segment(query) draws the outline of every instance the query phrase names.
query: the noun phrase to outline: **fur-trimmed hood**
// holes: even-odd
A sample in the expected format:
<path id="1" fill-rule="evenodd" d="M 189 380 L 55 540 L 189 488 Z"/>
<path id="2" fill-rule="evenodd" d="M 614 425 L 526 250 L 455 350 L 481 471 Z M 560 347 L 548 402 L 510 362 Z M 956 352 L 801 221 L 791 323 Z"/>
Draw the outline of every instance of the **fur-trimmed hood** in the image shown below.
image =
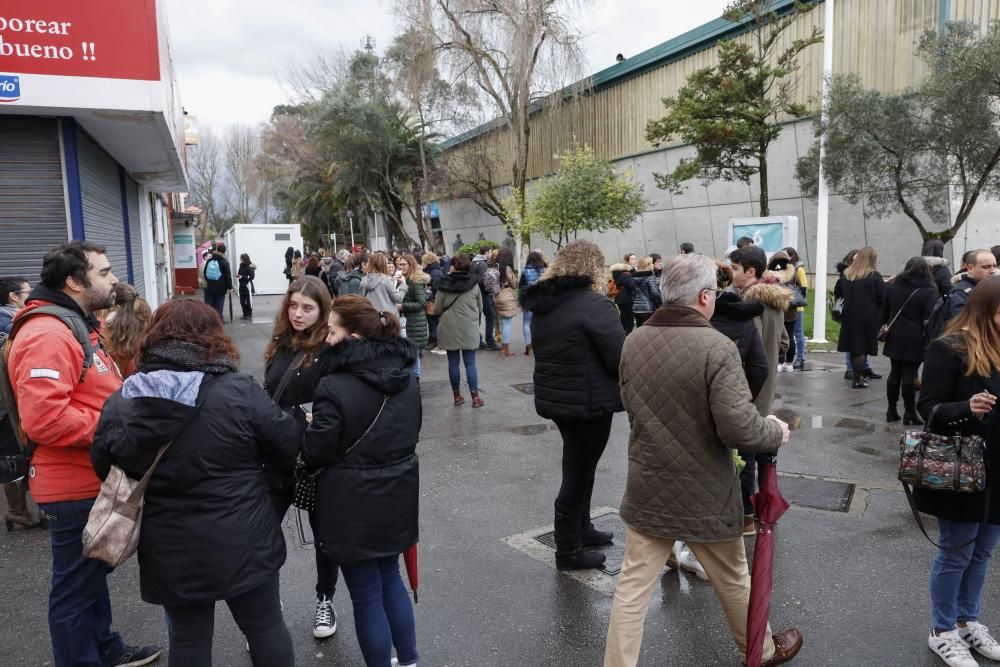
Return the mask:
<path id="1" fill-rule="evenodd" d="M 745 290 L 742 294 L 742 300 L 745 302 L 758 302 L 769 308 L 775 309 L 781 311 L 786 311 L 789 307 L 794 298 L 794 294 L 791 289 L 777 284 L 771 284 L 759 282 Z"/>
<path id="2" fill-rule="evenodd" d="M 418 350 L 412 342 L 404 338 L 371 338 L 369 339 L 347 339 L 325 351 L 320 360 L 320 369 L 324 376 L 334 373 L 349 373 L 380 391 L 389 394 L 398 394 L 407 388 L 412 379 L 411 368 L 418 355 Z"/>
<path id="3" fill-rule="evenodd" d="M 412 274 L 406 278 L 407 283 L 423 285 L 428 285 L 431 281 L 431 276 L 421 271 L 418 273 Z"/>
<path id="4" fill-rule="evenodd" d="M 927 263 L 932 270 L 938 266 L 943 266 L 948 267 L 948 260 L 942 257 L 927 256 L 922 257 Z"/>
<path id="5" fill-rule="evenodd" d="M 610 270 L 613 277 L 617 277 L 618 274 L 625 272 L 631 272 L 633 267 L 629 264 L 625 263 L 618 263 L 611 265 Z"/>
<path id="6" fill-rule="evenodd" d="M 478 287 L 479 274 L 473 273 L 456 271 L 443 276 L 437 290 L 441 291 L 459 294 L 469 291 L 474 288 Z"/>
<path id="7" fill-rule="evenodd" d="M 552 310 L 560 304 L 568 292 L 584 289 L 592 290 L 594 285 L 592 280 L 589 276 L 577 275 L 571 275 L 539 279 L 534 285 L 519 290 L 519 300 L 522 308 L 529 311 L 547 312 Z"/>

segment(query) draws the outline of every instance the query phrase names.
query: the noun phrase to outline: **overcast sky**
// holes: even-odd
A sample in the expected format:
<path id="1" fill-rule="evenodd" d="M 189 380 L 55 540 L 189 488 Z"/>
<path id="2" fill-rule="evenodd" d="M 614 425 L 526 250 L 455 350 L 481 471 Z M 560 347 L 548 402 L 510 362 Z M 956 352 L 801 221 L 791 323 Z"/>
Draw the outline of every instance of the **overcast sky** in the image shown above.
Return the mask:
<path id="1" fill-rule="evenodd" d="M 289 97 L 281 82 L 290 64 L 308 60 L 313 53 L 358 48 L 364 35 L 373 35 L 380 53 L 390 42 L 397 29 L 390 0 L 178 0 L 162 0 L 166 4 L 172 53 L 183 103 L 188 112 L 198 117 L 200 127 L 220 133 L 232 123 L 256 124 L 269 118 L 273 106 L 285 102 Z M 576 22 L 585 37 L 584 44 L 591 73 L 612 65 L 617 52 L 629 57 L 718 17 L 729 0 L 594 0 Z"/>

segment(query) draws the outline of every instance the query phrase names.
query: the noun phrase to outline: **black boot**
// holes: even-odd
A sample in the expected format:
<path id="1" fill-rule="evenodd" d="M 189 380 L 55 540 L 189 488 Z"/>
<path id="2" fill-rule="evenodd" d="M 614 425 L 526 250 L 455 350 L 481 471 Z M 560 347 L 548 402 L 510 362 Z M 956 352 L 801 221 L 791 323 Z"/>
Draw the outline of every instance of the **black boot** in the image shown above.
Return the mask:
<path id="1" fill-rule="evenodd" d="M 905 425 L 923 425 L 924 423 L 912 405 L 904 408 L 903 423 Z"/>
<path id="2" fill-rule="evenodd" d="M 590 495 L 589 493 L 587 499 L 581 513 L 581 545 L 585 547 L 588 546 L 594 546 L 605 545 L 613 543 L 614 534 L 610 531 L 602 531 L 595 528 L 591 520 L 590 513 Z"/>
<path id="3" fill-rule="evenodd" d="M 556 565 L 558 570 L 578 570 L 596 568 L 601 566 L 606 558 L 604 554 L 593 552 L 583 551 L 581 547 L 581 524 L 578 510 L 574 511 L 562 506 L 557 503 L 555 507 L 555 519 Z"/>
<path id="4" fill-rule="evenodd" d="M 895 404 L 890 404 L 887 411 L 886 421 L 890 423 L 900 421 L 900 416 L 898 412 Z"/>

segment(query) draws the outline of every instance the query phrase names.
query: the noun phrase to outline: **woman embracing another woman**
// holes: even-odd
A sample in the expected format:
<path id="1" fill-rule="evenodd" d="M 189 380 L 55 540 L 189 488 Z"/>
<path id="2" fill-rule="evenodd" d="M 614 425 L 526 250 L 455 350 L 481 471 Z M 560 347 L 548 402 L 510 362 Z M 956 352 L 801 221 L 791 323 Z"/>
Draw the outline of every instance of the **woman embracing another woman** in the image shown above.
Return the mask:
<path id="1" fill-rule="evenodd" d="M 357 636 L 368 667 L 389 667 L 394 646 L 400 667 L 418 663 L 413 609 L 399 573 L 399 555 L 418 541 L 419 470 L 416 449 L 422 418 L 419 384 L 411 373 L 417 358 L 417 347 L 410 341 L 400 337 L 400 323 L 394 311 L 376 310 L 367 299 L 353 295 L 336 298 L 329 319 L 328 350 L 321 362 L 323 377 L 315 393 L 311 423 L 303 437 L 302 458 L 308 469 L 317 473 L 315 537 L 317 548 L 327 559 L 340 564 L 352 600 Z"/>

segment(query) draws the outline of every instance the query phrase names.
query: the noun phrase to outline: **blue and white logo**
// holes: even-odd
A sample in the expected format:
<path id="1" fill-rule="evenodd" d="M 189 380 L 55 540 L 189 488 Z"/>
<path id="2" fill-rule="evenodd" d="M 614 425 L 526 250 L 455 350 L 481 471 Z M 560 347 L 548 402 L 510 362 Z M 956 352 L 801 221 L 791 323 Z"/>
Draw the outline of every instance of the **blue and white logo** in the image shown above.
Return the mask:
<path id="1" fill-rule="evenodd" d="M 0 103 L 17 101 L 20 97 L 20 88 L 19 77 L 14 75 L 6 75 L 0 74 Z"/>

